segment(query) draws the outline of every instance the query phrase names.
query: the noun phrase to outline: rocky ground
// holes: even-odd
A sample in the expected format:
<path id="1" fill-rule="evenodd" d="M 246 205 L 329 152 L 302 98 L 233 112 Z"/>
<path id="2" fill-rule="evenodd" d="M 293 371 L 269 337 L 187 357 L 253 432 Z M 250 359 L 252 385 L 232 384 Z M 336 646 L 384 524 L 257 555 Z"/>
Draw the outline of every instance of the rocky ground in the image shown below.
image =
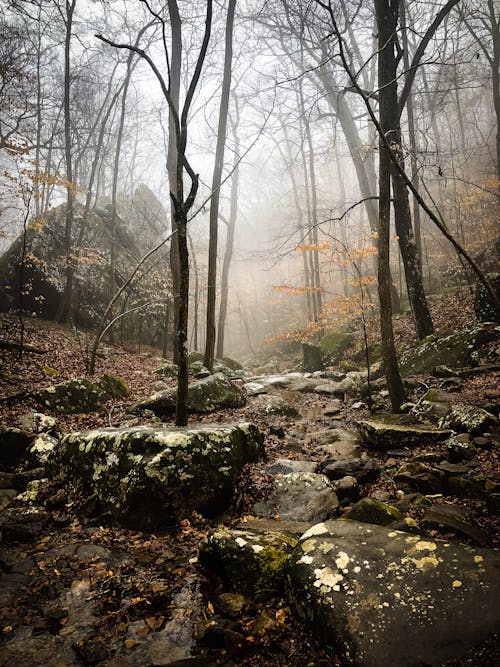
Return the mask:
<path id="1" fill-rule="evenodd" d="M 339 517 L 350 517 L 355 525 L 371 524 L 394 535 L 407 534 L 418 544 L 448 544 L 460 551 L 463 544 L 480 558 L 498 548 L 498 431 L 494 420 L 468 430 L 450 422 L 454 435 L 445 432 L 446 422 L 434 440 L 405 440 L 401 433 L 383 436 L 388 446 L 378 448 L 374 434 L 359 438 L 357 423 L 370 419 L 366 394 L 351 387 L 340 393 L 338 384 L 347 379 L 335 369 L 321 375 L 273 375 L 255 370 L 253 378 L 232 376 L 239 393 L 247 384 L 245 405 L 197 415 L 193 420 L 201 424 L 255 423 L 263 435 L 264 458 L 245 465 L 236 479 L 229 508 L 213 518 L 194 511 L 171 527 L 125 528 L 115 520 L 116 513 L 99 504 L 99 498 L 57 474 L 47 475 L 38 456 L 17 461 L 5 456 L 6 427 L 18 427 L 20 417 L 34 410 L 56 418 L 58 423 L 39 429 L 51 433 L 149 423 L 158 426 L 158 416 L 130 408 L 156 391 L 167 391 L 173 382 L 152 351 L 128 351 L 118 346 L 105 346 L 97 373 L 124 377 L 132 394 L 108 400 L 84 414 L 68 414 L 41 404 L 39 390 L 74 377 L 84 377 L 86 341 L 68 329 L 36 321 L 26 322 L 25 349 L 19 356 L 19 323 L 6 318 L 2 323 L 1 418 L 4 429 L 1 448 L 0 497 L 2 525 L 0 595 L 0 665 L 212 665 L 343 665 L 346 660 L 330 650 L 324 632 L 315 637 L 296 616 L 275 569 L 266 573 L 267 583 L 244 582 L 245 561 L 239 561 L 236 574 L 226 567 L 220 543 L 231 549 L 231 541 L 287 533 L 293 548 L 308 526 L 326 523 L 332 541 Z M 480 346 L 471 373 L 445 373 L 445 378 L 426 372 L 409 373 L 409 401 L 435 416 L 449 405 L 473 404 L 498 415 L 498 339 Z M 500 665 L 499 636 L 490 633 L 460 659 L 448 661 L 437 657 L 432 665 Z M 462 308 L 459 322 L 454 296 L 448 316 L 441 311 L 443 336 L 473 323 L 470 309 Z M 374 387 L 374 403 L 378 414 L 388 407 L 386 393 L 381 382 Z M 408 324 L 404 317 L 399 324 L 399 337 L 404 339 Z M 295 568 L 288 589 L 305 573 Z M 465 590 L 465 573 L 455 578 Z M 486 605 L 475 615 L 488 614 Z"/>

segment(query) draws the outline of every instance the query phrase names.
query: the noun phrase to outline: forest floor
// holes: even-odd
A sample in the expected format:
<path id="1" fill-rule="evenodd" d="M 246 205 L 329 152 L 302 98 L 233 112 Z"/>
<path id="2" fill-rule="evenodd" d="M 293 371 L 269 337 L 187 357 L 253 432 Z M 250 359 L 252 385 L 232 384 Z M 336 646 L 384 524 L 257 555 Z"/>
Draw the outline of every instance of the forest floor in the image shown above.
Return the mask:
<path id="1" fill-rule="evenodd" d="M 233 526 L 242 516 L 251 521 L 251 506 L 267 494 L 272 480 L 265 468 L 278 457 L 318 460 L 318 453 L 303 436 L 309 432 L 340 426 L 351 427 L 369 414 L 366 409 L 343 404 L 337 416 L 324 416 L 330 399 L 324 396 L 280 391 L 282 395 L 300 409 L 301 418 L 265 417 L 249 404 L 243 409 L 219 411 L 195 421 L 212 422 L 254 421 L 265 434 L 266 460 L 246 467 L 235 492 L 234 506 L 222 517 L 208 519 L 196 514 L 170 529 L 151 533 L 126 529 L 115 523 L 96 521 L 88 502 L 77 490 L 48 480 L 40 487 L 38 498 L 48 516 L 41 533 L 0 544 L 0 570 L 7 574 L 8 587 L 0 585 L 0 667 L 55 666 L 100 664 L 107 667 L 157 665 L 241 665 L 315 667 L 342 664 L 336 656 L 328 653 L 301 626 L 281 597 L 258 603 L 247 599 L 237 620 L 230 623 L 229 633 L 206 632 L 217 617 L 217 599 L 224 586 L 198 564 L 198 544 L 210 528 L 220 523 Z M 21 357 L 16 347 L 20 334 L 19 321 L 5 317 L 0 321 L 0 425 L 17 427 L 22 414 L 40 409 L 30 394 L 37 389 L 62 380 L 85 376 L 85 348 L 89 342 L 68 328 L 33 319 L 25 320 L 24 342 L 27 346 Z M 153 350 L 140 351 L 108 344 L 102 348 L 97 374 L 112 373 L 125 379 L 133 393 L 127 401 L 112 401 L 100 412 L 82 415 L 55 415 L 62 431 L 119 425 L 126 415 L 128 405 L 150 394 L 159 360 Z M 475 323 L 467 290 L 431 301 L 437 331 L 444 336 Z M 482 405 L 498 391 L 498 370 L 470 377 L 456 395 L 457 400 Z M 499 548 L 499 522 L 479 501 L 445 498 L 462 507 L 472 521 L 482 529 L 489 547 Z M 495 665 L 500 656 L 498 638 L 493 638 L 459 661 L 450 662 L 450 667 Z M 481 450 L 477 465 L 486 475 L 498 470 L 498 448 Z M 396 320 L 396 338 L 407 345 L 414 335 L 409 315 Z M 365 496 L 396 491 L 384 475 L 363 492 Z M 438 382 L 436 378 L 418 377 L 411 399 L 416 399 Z M 200 638 L 188 660 L 182 642 L 189 643 L 194 626 Z M 179 652 L 161 653 L 178 634 Z M 456 540 L 456 535 L 431 532 L 432 536 Z M 383 467 L 389 456 L 377 454 Z M 234 645 L 227 641 L 233 631 Z"/>

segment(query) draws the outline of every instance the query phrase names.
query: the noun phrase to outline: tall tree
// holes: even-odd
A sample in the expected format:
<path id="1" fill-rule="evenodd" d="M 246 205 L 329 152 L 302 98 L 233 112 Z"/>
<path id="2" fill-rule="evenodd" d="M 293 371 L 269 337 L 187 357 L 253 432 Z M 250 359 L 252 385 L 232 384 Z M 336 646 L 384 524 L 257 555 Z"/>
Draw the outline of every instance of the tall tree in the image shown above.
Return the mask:
<path id="1" fill-rule="evenodd" d="M 378 238 L 378 289 L 380 308 L 380 322 L 382 345 L 382 355 L 392 409 L 397 413 L 405 399 L 405 394 L 399 370 L 394 342 L 389 276 L 390 228 L 390 203 L 392 163 L 387 143 L 381 140 L 379 147 L 379 215 Z M 378 78 L 379 100 L 379 123 L 384 136 L 389 136 L 394 129 L 393 118 L 394 95 L 397 95 L 394 51 L 397 22 L 397 7 L 399 0 L 375 0 L 375 5 L 378 33 Z"/>
<path id="2" fill-rule="evenodd" d="M 218 124 L 215 160 L 212 182 L 212 191 L 210 207 L 209 228 L 209 245 L 207 291 L 206 334 L 206 340 L 204 360 L 205 367 L 213 371 L 216 334 L 216 305 L 218 230 L 220 191 L 224 161 L 225 146 L 232 73 L 233 33 L 236 0 L 229 0 L 227 15 L 225 37 L 225 49 L 224 66 Z"/>
<path id="3" fill-rule="evenodd" d="M 58 320 L 65 322 L 70 321 L 72 314 L 73 289 L 75 268 L 72 253 L 72 241 L 74 210 L 74 192 L 72 154 L 71 119 L 71 83 L 72 79 L 71 64 L 71 41 L 73 21 L 76 4 L 76 0 L 65 0 L 64 7 L 57 5 L 65 24 L 64 55 L 64 137 L 66 176 L 67 184 L 66 211 L 64 237 L 65 263 L 65 281 L 63 293 L 59 309 Z"/>

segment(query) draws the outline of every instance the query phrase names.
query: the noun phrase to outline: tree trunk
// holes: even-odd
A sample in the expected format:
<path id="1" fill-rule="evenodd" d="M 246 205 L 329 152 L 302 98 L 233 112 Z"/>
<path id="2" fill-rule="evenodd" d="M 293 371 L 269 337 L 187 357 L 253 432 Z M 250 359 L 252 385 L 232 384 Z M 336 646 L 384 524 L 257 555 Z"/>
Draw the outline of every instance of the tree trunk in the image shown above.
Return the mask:
<path id="1" fill-rule="evenodd" d="M 239 171 L 238 167 L 240 146 L 239 139 L 237 132 L 237 125 L 239 118 L 238 112 L 233 124 L 231 123 L 234 140 L 234 158 L 231 187 L 230 213 L 227 226 L 226 243 L 221 276 L 221 291 L 217 335 L 217 342 L 216 355 L 218 359 L 222 359 L 224 355 L 225 329 L 227 312 L 228 298 L 229 271 L 233 253 L 235 229 L 238 209 L 238 199 Z M 237 104 L 235 109 L 238 111 Z"/>
<path id="2" fill-rule="evenodd" d="M 168 10 L 171 28 L 171 53 L 169 91 L 172 103 L 176 109 L 180 109 L 180 87 L 182 52 L 182 24 L 176 0 L 168 0 Z M 179 326 L 180 266 L 179 261 L 178 243 L 176 238 L 177 224 L 175 212 L 172 204 L 171 209 L 171 229 L 174 234 L 170 246 L 170 267 L 172 283 L 173 303 L 173 358 L 174 363 L 179 363 L 179 355 L 177 333 Z M 170 193 L 175 192 L 177 187 L 177 143 L 176 130 L 172 110 L 169 109 L 167 169 Z"/>
<path id="3" fill-rule="evenodd" d="M 66 0 L 65 4 L 66 12 L 65 16 L 66 26 L 64 48 L 64 131 L 67 190 L 64 241 L 64 246 L 66 255 L 65 278 L 65 284 L 57 318 L 60 322 L 67 322 L 71 319 L 72 313 L 73 284 L 74 280 L 74 261 L 72 255 L 72 239 L 74 208 L 73 179 L 71 133 L 71 102 L 70 98 L 71 80 L 71 69 L 70 54 L 72 26 L 76 0 Z"/>
<path id="4" fill-rule="evenodd" d="M 382 355 L 392 409 L 397 413 L 405 399 L 404 389 L 399 371 L 394 341 L 390 292 L 389 260 L 390 238 L 390 206 L 391 160 L 389 151 L 381 140 L 379 146 L 379 211 L 378 234 L 378 288 L 380 307 L 380 321 L 382 344 Z M 384 135 L 393 129 L 392 120 L 393 109 L 392 108 L 396 83 L 394 67 L 394 42 L 397 24 L 397 0 L 375 0 L 375 6 L 378 30 L 378 78 L 379 100 L 379 120 Z"/>
<path id="5" fill-rule="evenodd" d="M 225 42 L 225 56 L 217 135 L 217 139 L 214 168 L 212 182 L 212 194 L 210 208 L 210 223 L 207 292 L 206 341 L 204 360 L 205 367 L 211 372 L 213 371 L 216 336 L 216 306 L 218 226 L 220 191 L 224 161 L 224 153 L 232 71 L 233 30 L 236 0 L 229 0 L 226 25 Z"/>

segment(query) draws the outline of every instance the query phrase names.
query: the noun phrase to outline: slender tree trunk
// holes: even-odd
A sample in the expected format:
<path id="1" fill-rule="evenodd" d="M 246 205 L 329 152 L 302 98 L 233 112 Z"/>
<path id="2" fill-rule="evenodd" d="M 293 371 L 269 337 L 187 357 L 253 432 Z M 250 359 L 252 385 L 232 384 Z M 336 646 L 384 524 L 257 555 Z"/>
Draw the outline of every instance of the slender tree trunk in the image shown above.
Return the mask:
<path id="1" fill-rule="evenodd" d="M 488 7 L 493 44 L 493 51 L 491 63 L 492 75 L 493 100 L 496 118 L 496 159 L 497 178 L 500 182 L 500 11 L 498 17 L 495 15 L 495 7 L 498 8 L 498 4 L 495 4 L 495 0 L 488 0 Z"/>
<path id="2" fill-rule="evenodd" d="M 399 371 L 394 341 L 390 292 L 389 260 L 390 238 L 390 208 L 391 160 L 389 152 L 384 143 L 380 140 L 379 149 L 379 212 L 378 235 L 378 288 L 380 307 L 380 320 L 384 369 L 392 408 L 397 413 L 405 399 L 404 389 Z M 394 91 L 396 84 L 394 65 L 394 42 L 397 23 L 397 0 L 375 0 L 378 34 L 378 63 L 379 119 L 384 135 L 394 129 L 392 122 Z"/>
<path id="3" fill-rule="evenodd" d="M 64 130 L 67 190 L 65 228 L 64 235 L 64 244 L 66 256 L 65 277 L 64 289 L 57 317 L 58 321 L 65 322 L 70 321 L 72 314 L 72 305 L 74 274 L 74 259 L 72 255 L 72 236 L 74 212 L 73 176 L 72 159 L 71 132 L 71 101 L 70 97 L 71 83 L 71 65 L 70 58 L 71 36 L 74 12 L 77 0 L 65 0 L 65 15 L 66 27 L 64 49 Z"/>
<path id="4" fill-rule="evenodd" d="M 229 0 L 226 25 L 225 40 L 225 56 L 216 145 L 215 162 L 212 181 L 212 194 L 210 208 L 210 223 L 208 269 L 207 296 L 206 341 L 204 360 L 204 365 L 208 370 L 213 371 L 216 336 L 216 314 L 217 258 L 218 242 L 217 244 L 220 191 L 224 161 L 224 154 L 232 72 L 233 29 L 236 0 Z"/>
<path id="5" fill-rule="evenodd" d="M 111 205 L 112 209 L 110 229 L 110 280 L 109 287 L 110 299 L 116 290 L 117 250 L 117 244 L 116 240 L 117 232 L 117 200 L 119 169 L 126 112 L 126 104 L 127 96 L 132 70 L 132 63 L 135 53 L 130 51 L 127 60 L 127 66 L 122 95 L 120 116 L 116 143 L 113 172 Z M 114 327 L 110 327 L 109 333 L 112 342 Z M 111 314 L 111 319 L 113 319 L 113 310 Z"/>
<path id="6" fill-rule="evenodd" d="M 284 135 L 284 141 L 286 148 L 286 158 L 282 151 L 281 142 L 277 142 L 278 148 L 282 154 L 284 161 L 287 166 L 287 171 L 291 180 L 295 206 L 298 218 L 297 226 L 299 234 L 300 243 L 304 243 L 305 233 L 303 222 L 303 213 L 300 201 L 300 195 L 294 170 L 294 161 L 286 124 L 281 118 L 281 125 Z M 308 259 L 306 251 L 301 252 L 302 257 L 305 289 L 304 299 L 308 322 L 313 320 L 312 295 L 310 288 L 311 282 L 309 270 Z"/>
<path id="7" fill-rule="evenodd" d="M 182 48 L 182 24 L 176 0 L 168 0 L 168 9 L 171 27 L 171 41 L 172 47 L 170 69 L 170 84 L 169 89 L 172 102 L 176 109 L 180 109 L 180 91 Z M 171 225 L 174 236 L 170 246 L 170 266 L 173 296 L 173 312 L 174 316 L 173 327 L 173 359 L 175 363 L 179 364 L 179 357 L 178 338 L 176 333 L 179 329 L 180 270 L 178 245 L 176 219 L 175 212 L 172 205 L 171 210 Z M 169 111 L 169 132 L 167 158 L 167 169 L 170 192 L 175 192 L 177 185 L 177 142 L 175 125 L 171 109 Z"/>
<path id="8" fill-rule="evenodd" d="M 226 243 L 221 275 L 221 291 L 217 335 L 217 342 L 216 355 L 218 359 L 222 359 L 224 355 L 225 331 L 228 301 L 229 271 L 233 253 L 235 232 L 238 208 L 239 167 L 238 167 L 240 147 L 239 138 L 237 131 L 237 125 L 239 118 L 238 112 L 235 119 L 231 124 L 234 141 L 234 159 L 231 184 L 231 189 L 230 212 L 227 226 Z M 238 108 L 236 104 L 237 113 Z"/>

